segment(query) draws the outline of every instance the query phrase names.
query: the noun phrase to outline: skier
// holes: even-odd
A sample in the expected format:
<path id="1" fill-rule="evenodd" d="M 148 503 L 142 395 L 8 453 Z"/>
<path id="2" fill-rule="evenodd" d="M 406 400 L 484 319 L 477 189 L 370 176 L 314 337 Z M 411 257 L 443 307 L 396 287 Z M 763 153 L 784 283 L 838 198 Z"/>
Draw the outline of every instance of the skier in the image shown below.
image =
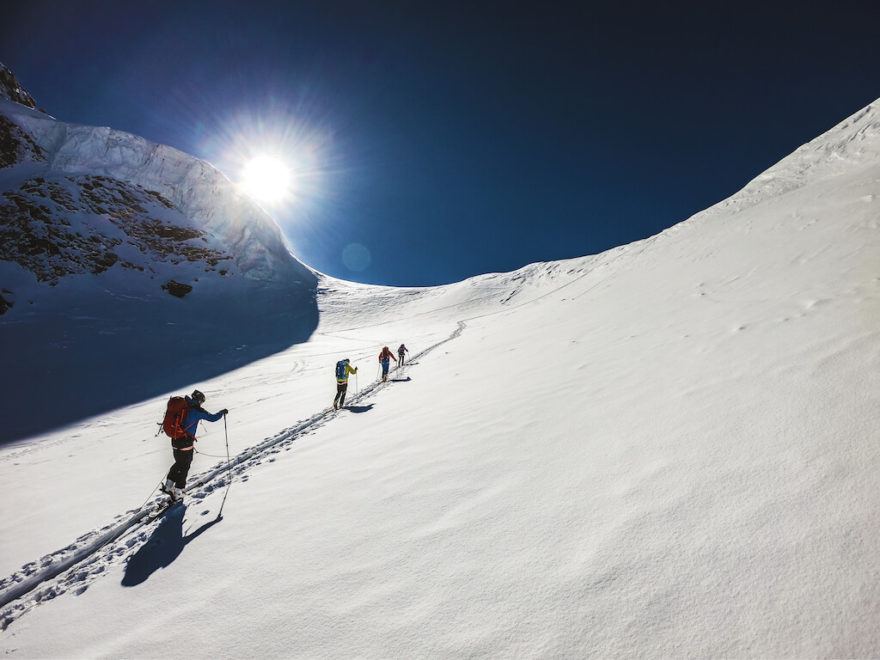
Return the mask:
<path id="1" fill-rule="evenodd" d="M 393 354 L 387 346 L 385 346 L 379 356 L 379 361 L 382 366 L 382 382 L 386 382 L 389 369 L 390 362 L 388 361 L 391 359 L 397 360 Z"/>
<path id="2" fill-rule="evenodd" d="M 336 363 L 336 370 L 337 392 L 333 405 L 334 409 L 340 409 L 344 408 L 344 403 L 347 390 L 348 380 L 349 374 L 357 374 L 357 367 L 350 367 L 350 360 L 347 358 Z"/>
<path id="3" fill-rule="evenodd" d="M 185 396 L 186 405 L 180 425 L 182 430 L 181 434 L 172 439 L 173 454 L 175 461 L 168 473 L 165 483 L 161 486 L 161 490 L 176 500 L 182 499 L 188 473 L 193 459 L 195 435 L 199 421 L 204 420 L 211 422 L 217 421 L 229 412 L 226 408 L 212 415 L 201 407 L 205 401 L 205 395 L 198 390 L 194 390 L 191 396 Z"/>
<path id="4" fill-rule="evenodd" d="M 400 366 L 404 366 L 404 360 L 405 354 L 408 350 L 403 343 L 399 346 L 398 350 L 399 362 Z"/>

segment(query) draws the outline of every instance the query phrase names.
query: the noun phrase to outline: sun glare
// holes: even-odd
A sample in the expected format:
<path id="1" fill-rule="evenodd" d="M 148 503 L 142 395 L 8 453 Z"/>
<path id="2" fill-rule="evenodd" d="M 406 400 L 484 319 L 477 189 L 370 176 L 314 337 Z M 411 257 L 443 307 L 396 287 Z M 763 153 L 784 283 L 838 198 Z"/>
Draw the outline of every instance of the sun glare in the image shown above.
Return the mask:
<path id="1" fill-rule="evenodd" d="M 264 202 L 276 202 L 287 196 L 290 192 L 291 180 L 291 173 L 285 163 L 278 159 L 270 156 L 258 156 L 247 162 L 244 168 L 242 178 L 242 185 L 245 192 L 256 200 Z"/>

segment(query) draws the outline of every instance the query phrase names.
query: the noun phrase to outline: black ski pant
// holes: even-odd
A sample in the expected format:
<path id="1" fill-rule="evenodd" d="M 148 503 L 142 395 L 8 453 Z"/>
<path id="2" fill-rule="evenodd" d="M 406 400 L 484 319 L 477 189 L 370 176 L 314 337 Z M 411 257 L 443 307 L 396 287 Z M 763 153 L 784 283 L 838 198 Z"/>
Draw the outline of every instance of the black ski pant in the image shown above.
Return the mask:
<path id="1" fill-rule="evenodd" d="M 402 366 L 404 363 L 404 353 L 399 353 L 399 366 Z"/>
<path id="2" fill-rule="evenodd" d="M 343 383 L 337 383 L 337 392 L 336 396 L 334 400 L 334 405 L 344 406 L 344 402 L 347 390 L 348 383 L 347 382 Z"/>
<path id="3" fill-rule="evenodd" d="M 173 454 L 175 461 L 168 473 L 167 478 L 173 481 L 176 487 L 183 489 L 185 486 L 188 473 L 193 459 L 194 449 L 194 441 L 191 437 L 172 440 Z M 180 445 L 190 447 L 187 449 L 179 449 Z"/>

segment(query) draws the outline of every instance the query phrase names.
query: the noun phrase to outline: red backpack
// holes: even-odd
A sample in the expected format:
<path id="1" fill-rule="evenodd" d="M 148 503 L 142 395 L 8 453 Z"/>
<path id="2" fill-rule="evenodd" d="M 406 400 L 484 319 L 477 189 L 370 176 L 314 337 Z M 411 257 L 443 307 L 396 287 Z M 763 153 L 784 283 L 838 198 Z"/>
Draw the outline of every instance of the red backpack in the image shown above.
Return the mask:
<path id="1" fill-rule="evenodd" d="M 162 428 L 167 435 L 172 439 L 179 438 L 187 434 L 183 427 L 183 421 L 187 411 L 191 407 L 184 397 L 174 396 L 169 399 L 162 424 Z"/>

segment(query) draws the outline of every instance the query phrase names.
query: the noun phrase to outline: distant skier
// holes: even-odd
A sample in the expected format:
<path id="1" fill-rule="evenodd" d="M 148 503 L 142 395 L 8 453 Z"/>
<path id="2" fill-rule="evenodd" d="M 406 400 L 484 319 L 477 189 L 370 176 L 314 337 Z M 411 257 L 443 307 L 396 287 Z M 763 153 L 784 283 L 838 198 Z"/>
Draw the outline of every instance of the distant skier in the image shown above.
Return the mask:
<path id="1" fill-rule="evenodd" d="M 176 500 L 182 499 L 188 473 L 193 459 L 195 436 L 198 424 L 202 420 L 213 422 L 217 421 L 229 412 L 226 408 L 212 415 L 201 407 L 205 401 L 205 395 L 196 389 L 191 396 L 173 397 L 169 402 L 163 426 L 165 431 L 172 439 L 173 454 L 175 461 L 168 473 L 165 483 L 161 486 L 161 490 Z"/>
<path id="2" fill-rule="evenodd" d="M 387 346 L 385 346 L 379 356 L 379 361 L 382 366 L 382 382 L 386 382 L 389 369 L 390 359 L 397 361 L 393 354 Z"/>
<path id="3" fill-rule="evenodd" d="M 344 408 L 344 403 L 347 390 L 348 380 L 349 374 L 357 374 L 357 367 L 350 367 L 350 360 L 347 358 L 336 363 L 336 373 L 337 393 L 333 405 L 334 409 L 340 409 Z"/>
<path id="4" fill-rule="evenodd" d="M 399 365 L 403 367 L 405 360 L 405 354 L 408 350 L 403 343 L 398 348 Z"/>

